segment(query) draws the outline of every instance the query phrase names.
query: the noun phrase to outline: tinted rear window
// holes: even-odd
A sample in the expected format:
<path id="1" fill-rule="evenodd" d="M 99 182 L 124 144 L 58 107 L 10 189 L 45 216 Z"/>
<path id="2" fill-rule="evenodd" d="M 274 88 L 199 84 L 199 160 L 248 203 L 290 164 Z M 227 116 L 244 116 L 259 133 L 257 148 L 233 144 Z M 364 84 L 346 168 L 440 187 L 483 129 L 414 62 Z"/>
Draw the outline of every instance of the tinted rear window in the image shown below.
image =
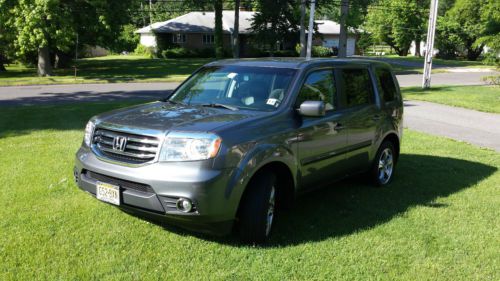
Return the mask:
<path id="1" fill-rule="evenodd" d="M 369 71 L 366 69 L 341 69 L 342 89 L 342 93 L 344 102 L 346 107 L 353 107 L 362 105 L 366 105 L 372 103 L 373 99 L 373 89 L 370 77 Z"/>
<path id="2" fill-rule="evenodd" d="M 395 100 L 397 95 L 397 91 L 396 86 L 394 82 L 393 77 L 390 71 L 386 69 L 377 69 L 376 71 L 378 87 L 385 102 L 389 102 Z"/>

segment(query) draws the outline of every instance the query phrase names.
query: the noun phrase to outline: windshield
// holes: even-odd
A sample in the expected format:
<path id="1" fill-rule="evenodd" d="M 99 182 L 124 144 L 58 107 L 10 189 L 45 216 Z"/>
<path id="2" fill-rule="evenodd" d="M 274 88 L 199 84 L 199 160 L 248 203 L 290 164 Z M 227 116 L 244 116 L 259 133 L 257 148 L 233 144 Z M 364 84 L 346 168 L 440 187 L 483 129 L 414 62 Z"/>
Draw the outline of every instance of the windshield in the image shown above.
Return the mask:
<path id="1" fill-rule="evenodd" d="M 212 67 L 206 67 L 200 70 L 178 89 L 168 100 L 175 102 L 198 105 L 227 105 L 241 109 L 245 109 L 265 111 L 271 111 L 276 109 L 284 99 L 289 85 L 295 73 L 294 69 L 269 68 L 263 67 L 226 66 L 216 66 Z"/>

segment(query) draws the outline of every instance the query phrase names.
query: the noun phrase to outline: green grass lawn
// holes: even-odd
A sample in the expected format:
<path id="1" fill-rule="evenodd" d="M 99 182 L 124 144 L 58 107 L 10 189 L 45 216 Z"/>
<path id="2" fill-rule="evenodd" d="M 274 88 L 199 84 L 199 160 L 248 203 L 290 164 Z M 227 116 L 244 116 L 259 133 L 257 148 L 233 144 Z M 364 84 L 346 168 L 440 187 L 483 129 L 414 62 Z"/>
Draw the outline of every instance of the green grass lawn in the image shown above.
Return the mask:
<path id="1" fill-rule="evenodd" d="M 151 59 L 140 56 L 129 55 L 127 56 L 111 56 L 78 60 L 76 64 L 77 66 L 77 76 L 75 80 L 73 68 L 63 69 L 56 69 L 53 76 L 49 77 L 38 77 L 36 73 L 36 68 L 29 68 L 19 65 L 11 65 L 6 67 L 8 71 L 0 74 L 0 86 L 19 85 L 48 84 L 98 83 L 129 82 L 178 82 L 182 81 L 196 69 L 211 60 L 207 59 Z"/>
<path id="2" fill-rule="evenodd" d="M 110 56 L 78 60 L 76 64 L 77 68 L 77 77 L 74 76 L 74 68 L 60 69 L 54 70 L 54 75 L 50 77 L 38 77 L 36 73 L 36 68 L 25 67 L 17 64 L 7 66 L 7 72 L 0 73 L 0 86 L 25 85 L 52 84 L 102 83 L 125 82 L 178 82 L 182 81 L 197 68 L 210 61 L 212 59 L 151 59 L 141 56 L 132 55 L 124 56 Z M 423 70 L 423 58 L 411 57 L 384 56 L 375 58 L 385 60 L 391 64 L 397 73 L 421 73 Z M 450 67 L 457 67 L 492 68 L 492 66 L 486 66 L 479 62 L 434 59 L 435 66 Z M 446 72 L 446 69 L 434 67 L 433 73 Z M 409 62 L 415 65 L 400 65 L 405 62 Z"/>
<path id="3" fill-rule="evenodd" d="M 344 181 L 302 197 L 296 209 L 282 215 L 267 247 L 240 245 L 234 237 L 216 238 L 197 235 L 137 218 L 96 200 L 76 187 L 72 180 L 73 157 L 82 140 L 84 126 L 88 118 L 96 113 L 126 105 L 122 103 L 2 108 L 0 112 L 0 203 L 0 280 L 251 280 L 500 280 L 500 242 L 500 155 L 490 150 L 480 149 L 467 144 L 405 130 L 401 157 L 394 181 L 388 188 L 374 189 L 358 178 Z"/>
<path id="4" fill-rule="evenodd" d="M 419 100 L 432 102 L 454 106 L 467 108 L 485 112 L 500 113 L 500 86 L 435 86 L 428 90 L 424 90 L 419 87 L 408 87 L 402 89 L 403 95 L 405 99 L 414 100 Z"/>

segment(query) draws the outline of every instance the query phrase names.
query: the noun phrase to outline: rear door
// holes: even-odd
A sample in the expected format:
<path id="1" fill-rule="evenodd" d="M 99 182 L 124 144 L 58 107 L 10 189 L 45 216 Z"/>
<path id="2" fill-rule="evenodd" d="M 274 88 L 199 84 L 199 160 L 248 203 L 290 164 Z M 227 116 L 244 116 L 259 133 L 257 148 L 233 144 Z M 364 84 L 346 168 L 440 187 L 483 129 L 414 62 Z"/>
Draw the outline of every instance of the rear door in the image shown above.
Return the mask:
<path id="1" fill-rule="evenodd" d="M 346 168 L 350 171 L 355 171 L 369 167 L 372 148 L 382 118 L 378 99 L 375 93 L 374 86 L 369 67 L 357 66 L 355 67 L 345 67 L 337 70 L 337 76 L 340 83 L 340 102 L 346 119 L 345 124 L 348 132 L 346 162 Z"/>
<path id="2" fill-rule="evenodd" d="M 347 133 L 343 126 L 344 118 L 338 108 L 338 100 L 337 89 L 333 69 L 328 68 L 311 71 L 306 77 L 297 98 L 295 105 L 297 109 L 303 101 L 323 101 L 326 105 L 326 114 L 322 117 L 311 117 L 299 116 L 299 126 L 297 137 L 299 156 L 301 167 L 302 181 L 301 185 L 311 187 L 318 183 L 344 174 L 344 168 L 343 161 L 346 157 L 343 153 L 347 144 Z"/>

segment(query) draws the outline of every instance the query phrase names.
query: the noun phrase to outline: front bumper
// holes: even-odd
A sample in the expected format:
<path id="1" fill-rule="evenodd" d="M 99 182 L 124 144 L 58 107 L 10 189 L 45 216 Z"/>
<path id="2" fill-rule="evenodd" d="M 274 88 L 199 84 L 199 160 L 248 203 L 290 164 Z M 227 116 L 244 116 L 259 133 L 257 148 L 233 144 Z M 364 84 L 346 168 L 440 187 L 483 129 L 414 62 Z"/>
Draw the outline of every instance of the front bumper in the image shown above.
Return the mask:
<path id="1" fill-rule="evenodd" d="M 106 182 L 120 186 L 120 208 L 130 213 L 155 219 L 159 219 L 194 231 L 215 234 L 226 234 L 231 231 L 241 194 L 234 191 L 230 185 L 232 169 L 214 170 L 209 163 L 199 161 L 178 163 L 156 163 L 135 167 L 124 166 L 100 160 L 89 150 L 82 147 L 77 153 L 75 163 L 75 179 L 80 189 L 86 191 L 95 196 L 97 181 Z M 178 198 L 188 198 L 193 202 L 194 208 L 192 212 L 186 213 L 177 210 L 175 204 Z"/>

